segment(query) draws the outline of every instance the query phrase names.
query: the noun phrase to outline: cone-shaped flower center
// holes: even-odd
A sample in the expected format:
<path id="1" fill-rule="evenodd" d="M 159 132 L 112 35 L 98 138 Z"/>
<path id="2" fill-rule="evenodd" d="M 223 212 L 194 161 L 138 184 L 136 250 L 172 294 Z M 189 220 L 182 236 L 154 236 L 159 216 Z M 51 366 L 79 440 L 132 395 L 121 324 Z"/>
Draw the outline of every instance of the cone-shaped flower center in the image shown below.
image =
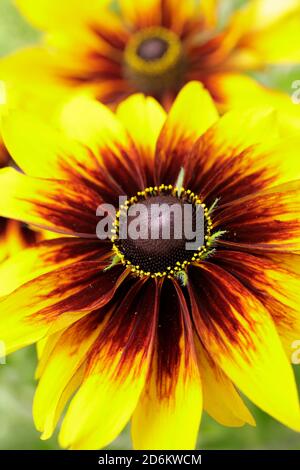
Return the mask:
<path id="1" fill-rule="evenodd" d="M 206 241 L 211 229 L 211 222 L 205 206 L 191 191 L 162 185 L 154 188 L 149 188 L 126 201 L 125 205 L 121 207 L 115 222 L 113 240 L 115 253 L 126 266 L 130 267 L 132 271 L 141 276 L 145 275 L 154 277 L 171 276 L 185 269 L 188 264 L 199 259 L 206 249 Z"/>
<path id="2" fill-rule="evenodd" d="M 142 59 L 146 61 L 156 61 L 160 59 L 164 56 L 168 49 L 169 45 L 167 41 L 161 38 L 157 37 L 150 37 L 141 42 L 141 43 L 137 50 L 138 56 Z"/>
<path id="3" fill-rule="evenodd" d="M 133 35 L 126 48 L 124 58 L 124 73 L 126 78 L 140 91 L 148 93 L 160 93 L 164 91 L 180 87 L 183 81 L 185 62 L 181 41 L 175 33 L 165 28 L 157 27 L 153 27 L 139 31 Z"/>

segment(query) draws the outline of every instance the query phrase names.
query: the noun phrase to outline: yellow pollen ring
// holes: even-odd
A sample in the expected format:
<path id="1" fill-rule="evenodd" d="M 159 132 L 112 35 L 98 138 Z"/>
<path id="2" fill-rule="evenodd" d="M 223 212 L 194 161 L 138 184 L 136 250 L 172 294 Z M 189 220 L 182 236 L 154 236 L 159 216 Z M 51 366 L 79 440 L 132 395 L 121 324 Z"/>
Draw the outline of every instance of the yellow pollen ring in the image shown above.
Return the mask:
<path id="1" fill-rule="evenodd" d="M 157 27 L 152 27 L 140 31 L 133 35 L 128 44 L 125 50 L 125 61 L 129 68 L 143 75 L 154 76 L 162 75 L 163 74 L 170 69 L 174 68 L 180 61 L 182 56 L 182 50 L 181 41 L 175 33 L 165 28 Z M 146 41 L 153 39 L 159 39 L 166 43 L 168 46 L 163 56 L 155 60 L 146 60 L 138 55 L 138 51 L 141 45 Z"/>
<path id="2" fill-rule="evenodd" d="M 111 232 L 112 232 L 111 240 L 113 244 L 113 250 L 116 256 L 125 267 L 129 269 L 135 276 L 142 277 L 160 278 L 165 277 L 171 278 L 186 270 L 189 265 L 200 261 L 206 257 L 208 252 L 211 248 L 213 237 L 212 231 L 213 229 L 213 223 L 207 207 L 198 196 L 190 190 L 185 190 L 183 187 L 179 188 L 175 186 L 162 184 L 162 185 L 147 188 L 139 192 L 134 196 L 127 200 L 117 213 Z M 173 196 L 191 203 L 195 205 L 200 205 L 203 207 L 205 220 L 206 230 L 204 242 L 193 255 L 190 260 L 186 260 L 182 262 L 177 261 L 174 266 L 170 266 L 163 272 L 157 272 L 153 273 L 149 271 L 146 272 L 140 268 L 140 266 L 134 265 L 126 259 L 124 255 L 119 249 L 117 245 L 118 239 L 119 223 L 121 215 L 126 215 L 127 212 L 130 206 L 141 200 L 145 200 L 150 196 L 156 196 L 159 194 L 171 195 Z"/>

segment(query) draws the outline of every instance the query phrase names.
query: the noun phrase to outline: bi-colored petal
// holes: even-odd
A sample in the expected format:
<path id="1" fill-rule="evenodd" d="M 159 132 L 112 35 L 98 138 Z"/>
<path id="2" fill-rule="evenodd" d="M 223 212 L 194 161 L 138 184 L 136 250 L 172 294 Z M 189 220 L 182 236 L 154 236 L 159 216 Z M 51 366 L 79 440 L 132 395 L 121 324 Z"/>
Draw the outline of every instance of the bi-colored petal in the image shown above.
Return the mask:
<path id="1" fill-rule="evenodd" d="M 155 26 L 162 26 L 173 30 L 179 35 L 183 33 L 185 25 L 192 20 L 196 10 L 196 6 L 194 0 L 186 0 L 183 2 L 179 2 L 175 0 L 141 0 L 137 2 L 130 0 L 120 0 L 120 4 L 125 22 L 129 25 L 139 29 Z"/>
<path id="2" fill-rule="evenodd" d="M 254 251 L 259 250 L 272 252 L 274 251 L 283 252 L 299 252 L 300 246 L 300 180 L 296 180 L 291 182 L 244 197 L 223 205 L 220 205 L 214 217 L 214 222 L 215 226 L 226 230 L 226 237 L 219 242 L 222 244 L 238 247 L 243 247 Z"/>
<path id="3" fill-rule="evenodd" d="M 100 261 L 86 261 L 52 271 L 33 280 L 22 286 L 0 302 L 1 308 L 0 324 L 1 338 L 5 342 L 7 354 L 35 342 L 46 336 L 66 327 L 90 312 L 103 306 L 111 299 L 126 275 L 122 267 L 116 267 L 104 272 L 103 270 L 107 264 Z"/>
<path id="4" fill-rule="evenodd" d="M 259 108 L 255 110 L 252 108 L 247 110 L 237 110 L 229 112 L 225 115 L 197 141 L 191 150 L 190 156 L 185 165 L 185 187 L 192 187 L 197 192 L 211 205 L 218 198 L 220 204 L 224 204 L 247 195 L 290 181 L 300 176 L 300 167 L 298 155 L 299 137 L 282 138 L 278 130 L 276 115 L 271 108 Z"/>
<path id="5" fill-rule="evenodd" d="M 137 152 L 124 126 L 115 114 L 102 104 L 96 101 L 83 96 L 77 96 L 67 104 L 62 111 L 62 126 L 68 135 L 82 143 L 92 150 L 103 169 L 108 176 L 119 189 L 118 195 L 123 194 L 130 194 L 138 191 L 144 189 L 145 181 L 139 163 Z M 137 112 L 141 112 L 138 108 Z"/>
<path id="6" fill-rule="evenodd" d="M 86 185 L 78 183 L 73 183 L 65 181 L 30 178 L 11 168 L 5 168 L 0 171 L 0 183 L 5 189 L 0 202 L 0 215 L 4 217 L 15 219 L 48 230 L 73 235 L 84 235 L 92 238 L 96 238 L 96 230 L 99 219 L 96 215 L 97 209 L 103 202 L 97 193 Z"/>
<path id="7" fill-rule="evenodd" d="M 233 275 L 241 282 L 261 301 L 272 317 L 286 350 L 289 359 L 291 358 L 293 342 L 300 338 L 300 254 L 266 254 L 262 252 L 255 255 L 243 252 L 225 250 L 218 250 L 213 259 L 214 262 L 228 271 Z"/>
<path id="8" fill-rule="evenodd" d="M 134 144 L 138 150 L 139 156 L 147 163 L 152 165 L 150 167 L 153 172 L 153 159 L 158 137 L 161 131 L 163 125 L 166 119 L 166 113 L 156 100 L 150 97 L 146 97 L 141 94 L 136 94 L 121 103 L 117 109 L 117 115 L 132 139 Z"/>
<path id="9" fill-rule="evenodd" d="M 260 301 L 228 272 L 210 263 L 204 263 L 192 269 L 189 278 L 189 290 L 191 298 L 194 321 L 199 338 L 206 350 L 213 359 L 238 388 L 259 407 L 284 424 L 296 430 L 300 431 L 300 411 L 297 390 L 292 368 L 286 355 L 273 322 L 268 312 Z"/>
<path id="10" fill-rule="evenodd" d="M 10 257 L 4 262 L 0 264 L 0 276 L 1 280 L 0 291 L 0 297 L 9 294 L 22 285 L 46 273 L 64 266 L 80 261 L 87 260 L 104 259 L 108 262 L 110 254 L 110 246 L 105 245 L 97 240 L 84 240 L 76 238 L 62 238 L 54 240 L 44 241 L 34 246 L 20 251 L 15 255 Z"/>
<path id="11" fill-rule="evenodd" d="M 41 232 L 29 229 L 26 225 L 10 219 L 5 219 L 1 218 L 0 221 L 0 265 L 26 248 L 30 246 L 43 239 L 43 233 Z M 5 277 L 0 288 L 0 293 L 2 288 L 5 284 L 7 279 Z"/>
<path id="12" fill-rule="evenodd" d="M 169 285 L 162 290 L 155 352 L 152 360 L 150 372 L 145 387 L 144 392 L 134 413 L 132 423 L 132 434 L 134 449 L 164 449 L 168 450 L 177 449 L 195 449 L 202 411 L 202 390 L 200 377 L 193 340 L 192 329 L 186 304 L 180 289 L 176 287 L 177 292 Z"/>
<path id="13" fill-rule="evenodd" d="M 33 413 L 35 424 L 38 430 L 43 433 L 42 438 L 47 439 L 52 435 L 60 415 L 58 414 L 61 397 L 81 366 L 85 361 L 88 353 L 103 328 L 103 324 L 106 315 L 96 314 L 92 313 L 77 322 L 62 333 L 49 355 L 47 353 L 47 361 L 38 384 L 34 400 Z"/>
<path id="14" fill-rule="evenodd" d="M 157 0 L 142 0 L 138 2 L 134 2 L 131 0 L 120 0 L 120 5 L 125 22 L 136 27 L 143 28 L 149 27 L 160 24 L 161 18 L 160 2 Z"/>
<path id="15" fill-rule="evenodd" d="M 235 427 L 239 427 L 246 424 L 255 425 L 255 422 L 250 412 L 247 408 L 239 394 L 232 383 L 220 368 L 218 364 L 212 361 L 212 358 L 208 356 L 198 339 L 196 342 L 197 348 L 197 354 L 201 376 L 203 391 L 203 406 L 205 410 L 211 417 L 224 426 Z"/>
<path id="16" fill-rule="evenodd" d="M 184 159 L 187 155 L 195 141 L 218 120 L 218 114 L 213 101 L 209 94 L 203 87 L 201 83 L 195 82 L 191 82 L 183 88 L 179 94 L 169 113 L 165 124 L 162 130 L 158 141 L 156 155 L 156 165 L 157 181 L 165 184 L 169 183 L 174 184 L 183 165 Z"/>
<path id="17" fill-rule="evenodd" d="M 104 447 L 117 437 L 130 418 L 136 406 L 145 382 L 152 351 L 157 319 L 158 297 L 158 287 L 151 282 L 144 284 L 144 279 L 136 282 L 125 298 L 111 314 L 98 337 L 88 359 L 88 366 L 83 383 L 71 403 L 63 423 L 60 435 L 60 441 L 63 447 L 74 449 L 92 449 Z"/>
<path id="18" fill-rule="evenodd" d="M 61 132 L 41 121 L 39 117 L 25 111 L 19 110 L 8 111 L 2 120 L 3 137 L 7 148 L 17 164 L 27 175 L 36 177 L 71 180 L 77 177 L 97 181 L 96 176 L 98 165 L 95 157 L 82 146 L 73 140 L 68 138 Z"/>

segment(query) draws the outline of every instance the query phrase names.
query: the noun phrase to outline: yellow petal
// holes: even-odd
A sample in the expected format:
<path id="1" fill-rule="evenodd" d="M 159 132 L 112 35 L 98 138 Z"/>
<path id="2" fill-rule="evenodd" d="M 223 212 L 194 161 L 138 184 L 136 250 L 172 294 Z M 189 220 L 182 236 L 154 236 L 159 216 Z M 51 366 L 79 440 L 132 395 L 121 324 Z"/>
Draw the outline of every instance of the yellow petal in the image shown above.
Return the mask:
<path id="1" fill-rule="evenodd" d="M 112 111 L 97 101 L 82 95 L 78 95 L 68 102 L 63 108 L 61 116 L 61 123 L 62 127 L 70 137 L 88 146 L 95 151 L 95 154 L 101 153 L 101 147 L 109 148 L 117 153 L 119 148 L 128 146 L 128 137 L 121 123 Z"/>
<path id="2" fill-rule="evenodd" d="M 287 2 L 271 2 L 270 0 L 256 1 L 250 4 L 248 10 L 246 9 L 244 13 L 248 20 L 248 24 L 253 25 L 245 33 L 242 39 L 242 47 L 252 50 L 258 57 L 262 64 L 291 63 L 299 63 L 300 55 L 298 45 L 300 25 L 300 8 L 299 3 L 294 0 L 290 0 Z"/>
<path id="3" fill-rule="evenodd" d="M 97 170 L 97 164 L 94 159 L 82 146 L 68 138 L 61 132 L 41 121 L 40 117 L 31 113 L 19 110 L 8 111 L 3 117 L 2 122 L 3 138 L 10 153 L 19 167 L 28 175 L 37 177 L 61 179 L 72 179 L 72 173 L 69 167 L 77 167 L 78 173 L 85 174 L 89 172 L 92 174 Z"/>
<path id="4" fill-rule="evenodd" d="M 146 161 L 153 160 L 155 150 L 159 134 L 166 119 L 166 113 L 156 100 L 150 97 L 146 97 L 140 94 L 136 94 L 122 102 L 117 109 L 117 116 L 123 124 L 125 128 L 128 132 L 138 150 L 140 155 L 145 158 Z"/>
<path id="5" fill-rule="evenodd" d="M 114 439 L 122 430 L 130 418 L 135 408 L 145 382 L 152 350 L 156 324 L 158 295 L 156 287 L 152 283 L 148 283 L 143 287 L 144 280 L 137 282 L 117 309 L 112 314 L 99 337 L 89 358 L 88 368 L 83 383 L 71 403 L 63 423 L 60 435 L 61 446 L 73 449 L 92 449 L 104 447 Z"/>
<path id="6" fill-rule="evenodd" d="M 212 362 L 211 358 L 208 357 L 198 340 L 197 343 L 197 354 L 201 376 L 203 391 L 203 405 L 206 412 L 219 423 L 225 426 L 238 427 L 248 424 L 255 426 L 255 422 L 250 412 L 245 405 L 242 399 L 231 382 L 217 364 Z"/>
<path id="7" fill-rule="evenodd" d="M 300 431 L 300 410 L 296 384 L 291 366 L 287 358 L 273 322 L 269 314 L 259 300 L 229 273 L 221 268 L 210 263 L 203 263 L 190 274 L 190 292 L 193 309 L 193 316 L 199 337 L 206 350 L 218 365 L 240 390 L 258 406 L 284 424 L 296 430 Z"/>
<path id="8" fill-rule="evenodd" d="M 134 2 L 131 0 L 120 0 L 120 5 L 123 17 L 125 22 L 129 24 L 137 25 L 141 28 L 145 27 L 144 28 L 160 24 L 161 19 L 161 15 L 160 2 L 157 0 L 141 0 L 138 2 Z"/>
<path id="9" fill-rule="evenodd" d="M 47 353 L 47 363 L 40 378 L 38 386 L 35 395 L 33 407 L 33 416 L 37 429 L 43 433 L 43 438 L 49 438 L 52 434 L 57 423 L 59 416 L 57 412 L 61 397 L 69 383 L 80 367 L 84 362 L 89 351 L 103 326 L 99 320 L 94 318 L 93 315 L 89 315 L 75 323 L 75 324 L 63 332 L 54 346 L 49 356 Z"/>
<path id="10" fill-rule="evenodd" d="M 158 140 L 156 156 L 157 176 L 157 180 L 161 182 L 175 184 L 179 172 L 183 164 L 184 158 L 191 148 L 195 141 L 217 121 L 219 116 L 212 98 L 199 82 L 190 82 L 181 91 L 177 97 L 169 113 Z M 175 181 L 171 181 L 173 177 Z"/>
<path id="11" fill-rule="evenodd" d="M 300 338 L 300 255 L 298 254 L 281 253 L 277 254 L 254 253 L 250 253 L 228 250 L 219 250 L 216 254 L 215 259 L 221 266 L 229 271 L 242 282 L 246 284 L 248 289 L 259 298 L 272 317 L 284 346 L 289 360 L 290 360 L 293 350 L 292 346 L 294 342 Z"/>
<path id="12" fill-rule="evenodd" d="M 299 134 L 300 126 L 300 108 L 292 102 L 291 96 L 285 93 L 265 87 L 253 79 L 245 75 L 230 73 L 224 73 L 222 74 L 214 74 L 209 79 L 208 85 L 209 89 L 214 90 L 221 107 L 225 110 L 236 108 L 240 110 L 252 108 L 254 103 L 273 109 L 277 111 L 277 119 L 280 133 L 283 137 L 288 135 Z M 235 65 L 239 65 L 238 60 Z"/>
<path id="13" fill-rule="evenodd" d="M 104 184 L 104 189 L 107 193 L 111 186 L 117 184 L 114 195 L 116 203 L 118 195 L 125 194 L 134 194 L 147 186 L 143 172 L 143 163 L 142 155 L 138 156 L 138 151 L 124 126 L 119 118 L 105 106 L 95 100 L 86 97 L 78 94 L 74 99 L 67 103 L 62 112 L 61 119 L 61 124 L 67 135 L 82 143 L 86 147 L 91 150 L 100 167 L 96 176 L 99 174 L 100 183 Z M 141 109 L 139 108 L 142 103 L 138 100 L 136 112 L 140 114 L 143 110 L 143 105 Z M 108 174 L 110 178 L 110 183 L 108 189 L 107 178 Z"/>
<path id="14" fill-rule="evenodd" d="M 93 20 L 96 14 L 100 14 L 102 8 L 108 4 L 110 0 L 90 0 L 87 2 L 83 2 L 80 0 L 64 0 L 64 2 L 60 2 L 59 0 L 39 0 L 37 3 L 36 0 L 14 0 L 20 10 L 33 25 L 43 29 L 58 28 L 64 29 L 69 24 L 74 22 L 79 23 L 83 21 Z M 72 15 L 72 22 L 70 22 L 70 15 Z"/>
<path id="15" fill-rule="evenodd" d="M 246 11 L 248 15 L 250 15 L 252 21 L 249 21 L 249 28 L 254 30 L 263 29 L 285 18 L 286 16 L 299 9 L 299 4 L 298 0 L 287 0 L 283 2 L 280 0 L 252 0 L 247 6 Z"/>
<path id="16" fill-rule="evenodd" d="M 210 28 L 215 28 L 217 25 L 218 21 L 218 17 L 220 0 L 208 0 L 204 1 L 200 0 L 200 12 L 205 22 L 205 25 Z"/>

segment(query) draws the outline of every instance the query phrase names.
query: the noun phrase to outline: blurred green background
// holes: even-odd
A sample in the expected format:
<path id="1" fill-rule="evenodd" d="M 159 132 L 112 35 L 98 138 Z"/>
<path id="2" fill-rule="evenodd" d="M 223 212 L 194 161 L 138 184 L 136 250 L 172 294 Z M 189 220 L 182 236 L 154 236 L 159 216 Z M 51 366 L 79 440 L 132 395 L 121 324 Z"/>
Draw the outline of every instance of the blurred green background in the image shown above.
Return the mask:
<path id="1" fill-rule="evenodd" d="M 35 387 L 34 374 L 36 362 L 35 348 L 27 348 L 8 357 L 6 365 L 0 365 L 0 450 L 7 449 L 58 449 L 56 435 L 51 440 L 43 442 L 39 438 L 39 434 L 34 428 L 31 410 L 32 401 Z M 250 404 L 249 405 L 257 421 L 257 428 L 248 427 L 234 429 L 224 428 L 205 415 L 201 427 L 198 443 L 198 449 L 287 449 L 300 450 L 300 435 L 287 429 Z M 0 0 L 0 55 L 4 55 L 13 51 L 18 48 L 39 41 L 39 34 L 35 31 L 22 19 L 13 5 L 12 0 Z M 270 85 L 278 87 L 290 93 L 292 81 L 300 78 L 300 69 L 286 67 L 266 71 L 257 75 L 260 80 Z M 131 449 L 129 429 L 126 429 L 123 433 L 109 448 L 113 449 Z M 300 385 L 300 366 L 296 371 L 298 381 Z M 233 0 L 232 4 L 241 4 L 244 0 Z M 282 380 L 279 375 L 278 380 Z M 229 1 L 225 4 L 229 5 Z"/>

